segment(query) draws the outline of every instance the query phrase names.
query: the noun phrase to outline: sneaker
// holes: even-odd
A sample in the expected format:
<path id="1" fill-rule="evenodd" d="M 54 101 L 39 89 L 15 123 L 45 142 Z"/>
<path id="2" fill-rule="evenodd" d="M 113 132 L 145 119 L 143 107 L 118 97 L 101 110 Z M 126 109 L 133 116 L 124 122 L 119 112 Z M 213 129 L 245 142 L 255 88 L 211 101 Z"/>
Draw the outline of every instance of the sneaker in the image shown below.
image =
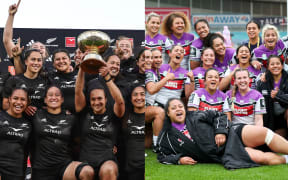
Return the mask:
<path id="1" fill-rule="evenodd" d="M 154 153 L 158 153 L 159 151 L 159 146 L 157 144 L 156 146 L 152 145 L 152 150 Z"/>

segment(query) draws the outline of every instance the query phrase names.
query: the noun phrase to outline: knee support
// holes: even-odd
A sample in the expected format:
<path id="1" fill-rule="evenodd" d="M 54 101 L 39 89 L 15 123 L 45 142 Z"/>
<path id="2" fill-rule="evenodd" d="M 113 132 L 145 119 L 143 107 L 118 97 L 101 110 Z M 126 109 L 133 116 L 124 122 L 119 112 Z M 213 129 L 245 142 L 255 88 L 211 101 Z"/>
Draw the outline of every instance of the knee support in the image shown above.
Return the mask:
<path id="1" fill-rule="evenodd" d="M 274 132 L 272 130 L 268 129 L 266 135 L 265 139 L 265 143 L 269 146 L 269 145 L 271 142 L 273 138 L 274 134 Z"/>
<path id="2" fill-rule="evenodd" d="M 77 180 L 80 180 L 80 176 L 81 170 L 82 170 L 84 166 L 88 166 L 90 164 L 86 163 L 82 163 L 84 162 L 80 163 L 77 167 L 75 171 L 75 176 Z"/>

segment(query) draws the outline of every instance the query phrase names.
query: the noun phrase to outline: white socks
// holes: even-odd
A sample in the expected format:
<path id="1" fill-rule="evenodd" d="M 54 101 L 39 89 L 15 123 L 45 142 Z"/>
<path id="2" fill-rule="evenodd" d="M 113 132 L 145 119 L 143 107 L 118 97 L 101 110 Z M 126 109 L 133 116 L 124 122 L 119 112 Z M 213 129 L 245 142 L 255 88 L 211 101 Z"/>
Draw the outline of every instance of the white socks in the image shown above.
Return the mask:
<path id="1" fill-rule="evenodd" d="M 288 164 L 288 155 L 282 155 L 285 159 L 286 160 L 286 164 Z"/>
<path id="2" fill-rule="evenodd" d="M 153 145 L 156 146 L 157 144 L 157 142 L 158 136 L 153 135 Z"/>

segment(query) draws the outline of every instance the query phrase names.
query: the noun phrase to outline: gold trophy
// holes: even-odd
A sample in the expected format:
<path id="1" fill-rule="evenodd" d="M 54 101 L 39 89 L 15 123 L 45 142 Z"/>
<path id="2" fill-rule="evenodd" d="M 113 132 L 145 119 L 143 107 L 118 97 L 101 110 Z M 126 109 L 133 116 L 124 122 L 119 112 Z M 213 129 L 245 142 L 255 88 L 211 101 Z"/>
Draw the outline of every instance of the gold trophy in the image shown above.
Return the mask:
<path id="1" fill-rule="evenodd" d="M 109 48 L 110 41 L 110 37 L 105 33 L 100 31 L 91 30 L 93 31 L 86 31 L 82 33 L 79 35 L 77 40 L 79 49 L 80 49 L 83 53 L 87 51 L 88 53 L 84 58 L 80 65 L 82 70 L 90 74 L 98 74 L 99 72 L 99 68 L 100 68 L 105 65 L 105 63 L 101 55 L 102 54 Z"/>

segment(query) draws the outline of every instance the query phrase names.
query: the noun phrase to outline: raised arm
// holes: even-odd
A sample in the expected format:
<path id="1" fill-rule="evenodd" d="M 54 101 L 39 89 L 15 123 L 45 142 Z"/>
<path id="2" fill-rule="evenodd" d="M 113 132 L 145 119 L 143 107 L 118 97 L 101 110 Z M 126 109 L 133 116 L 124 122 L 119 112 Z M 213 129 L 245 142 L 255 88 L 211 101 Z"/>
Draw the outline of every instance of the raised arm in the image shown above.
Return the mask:
<path id="1" fill-rule="evenodd" d="M 80 112 L 86 105 L 86 101 L 85 96 L 83 92 L 85 79 L 84 78 L 84 73 L 80 66 L 79 65 L 79 69 L 76 81 L 75 88 L 75 108 L 76 112 Z"/>
<path id="2" fill-rule="evenodd" d="M 239 66 L 238 66 L 231 72 L 229 68 L 227 69 L 224 75 L 224 77 L 221 81 L 219 85 L 219 90 L 223 91 L 227 89 L 229 89 L 229 87 L 231 83 L 233 77 L 236 70 L 239 69 Z"/>
<path id="3" fill-rule="evenodd" d="M 24 51 L 24 46 L 20 47 L 21 40 L 22 39 L 18 38 L 16 46 L 15 45 L 12 49 L 12 52 L 15 70 L 16 75 L 19 74 L 24 73 L 25 69 L 24 70 L 24 66 L 21 61 L 21 56 L 23 49 Z"/>
<path id="4" fill-rule="evenodd" d="M 174 74 L 172 73 L 170 73 L 170 69 L 169 69 L 166 75 L 163 79 L 158 82 L 155 82 L 151 80 L 154 78 L 150 77 L 154 75 L 153 74 L 152 72 L 146 72 L 146 90 L 152 95 L 158 92 L 167 82 L 167 81 L 172 80 L 176 79 L 175 78 Z"/>
<path id="5" fill-rule="evenodd" d="M 188 79 L 189 77 L 188 81 L 185 82 L 185 87 L 184 85 L 185 92 L 185 96 L 186 100 L 188 100 L 191 94 L 195 89 L 195 83 L 194 76 L 192 71 L 191 71 L 187 73 Z M 186 83 L 189 82 L 188 84 Z"/>
<path id="6" fill-rule="evenodd" d="M 112 80 L 112 77 L 110 75 L 106 66 L 105 66 L 101 68 L 100 67 L 99 72 L 103 77 L 110 92 L 115 102 L 114 105 L 114 112 L 117 117 L 123 117 L 123 116 L 125 112 L 125 104 L 124 99 L 119 89 L 114 83 Z"/>
<path id="7" fill-rule="evenodd" d="M 13 25 L 14 17 L 18 9 L 19 5 L 21 1 L 22 0 L 19 0 L 17 4 L 14 4 L 10 6 L 8 11 L 9 13 L 8 20 L 7 18 L 6 24 L 4 29 L 3 38 L 3 43 L 7 53 L 10 58 L 13 57 L 12 52 L 12 48 L 15 46 L 12 40 L 13 36 Z"/>

